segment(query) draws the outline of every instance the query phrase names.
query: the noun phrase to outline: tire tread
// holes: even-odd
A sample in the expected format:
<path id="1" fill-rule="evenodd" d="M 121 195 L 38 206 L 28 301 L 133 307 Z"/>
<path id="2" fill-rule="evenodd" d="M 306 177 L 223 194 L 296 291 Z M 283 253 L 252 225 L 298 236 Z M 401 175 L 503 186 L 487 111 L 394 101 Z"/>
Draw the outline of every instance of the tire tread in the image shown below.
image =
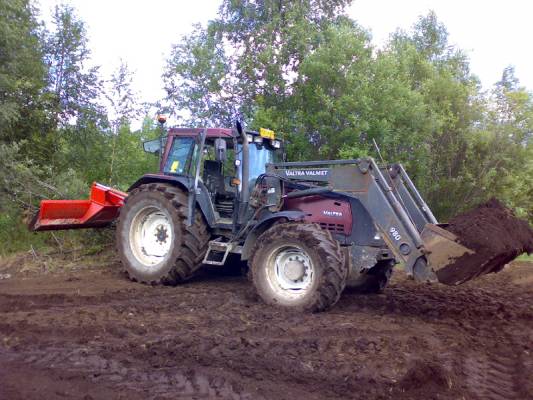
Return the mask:
<path id="1" fill-rule="evenodd" d="M 186 225 L 188 204 L 186 195 L 181 188 L 163 183 L 150 183 L 139 187 L 131 191 L 124 203 L 124 207 L 129 200 L 144 192 L 160 192 L 175 208 L 177 212 L 180 234 L 179 238 L 175 237 L 174 240 L 180 242 L 173 245 L 180 245 L 181 249 L 174 262 L 173 267 L 154 280 L 148 280 L 130 270 L 124 266 L 124 270 L 132 280 L 153 285 L 158 284 L 175 285 L 191 278 L 197 270 L 201 267 L 203 259 L 208 248 L 208 244 L 210 236 L 205 220 L 199 209 L 196 210 L 193 225 L 189 226 Z M 123 252 L 121 246 L 117 246 L 119 253 Z"/>
<path id="2" fill-rule="evenodd" d="M 256 281 L 258 276 L 257 270 L 262 267 L 262 249 L 269 244 L 276 240 L 293 240 L 314 248 L 320 258 L 324 270 L 321 276 L 322 280 L 319 284 L 316 291 L 310 299 L 302 308 L 306 311 L 316 312 L 323 311 L 331 307 L 338 301 L 345 286 L 348 271 L 341 246 L 333 237 L 330 232 L 321 228 L 318 224 L 298 223 L 291 222 L 276 225 L 267 230 L 258 238 L 252 251 L 252 256 L 249 263 L 249 275 L 257 291 L 258 285 Z"/>

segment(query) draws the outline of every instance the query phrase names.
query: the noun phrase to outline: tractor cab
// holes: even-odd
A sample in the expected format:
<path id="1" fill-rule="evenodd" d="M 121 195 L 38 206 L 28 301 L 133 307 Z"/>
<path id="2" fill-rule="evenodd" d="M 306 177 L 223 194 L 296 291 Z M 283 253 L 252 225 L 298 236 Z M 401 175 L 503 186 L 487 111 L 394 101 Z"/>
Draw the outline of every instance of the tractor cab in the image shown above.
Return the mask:
<path id="1" fill-rule="evenodd" d="M 200 129 L 182 128 L 171 128 L 160 138 L 142 143 L 146 152 L 160 154 L 160 170 L 158 174 L 184 181 L 187 188 L 196 185 L 195 193 L 200 206 L 211 205 L 213 219 L 210 224 L 221 228 L 233 227 L 237 209 L 242 211 L 244 204 L 248 202 L 250 191 L 246 188 L 253 188 L 258 176 L 266 172 L 266 164 L 282 161 L 281 141 L 277 140 L 273 131 L 262 129 L 258 131 L 246 131 L 243 135 L 233 129 L 215 128 Z M 242 145 L 246 136 L 246 146 Z M 246 151 L 247 157 L 243 156 Z"/>

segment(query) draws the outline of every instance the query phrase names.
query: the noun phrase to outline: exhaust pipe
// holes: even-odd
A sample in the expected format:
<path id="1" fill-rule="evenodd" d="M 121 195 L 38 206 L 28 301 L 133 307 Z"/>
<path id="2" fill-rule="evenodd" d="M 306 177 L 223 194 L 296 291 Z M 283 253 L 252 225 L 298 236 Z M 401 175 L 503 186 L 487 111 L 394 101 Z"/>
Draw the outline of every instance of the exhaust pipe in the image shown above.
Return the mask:
<path id="1" fill-rule="evenodd" d="M 240 121 L 237 121 L 236 124 L 237 130 L 240 135 L 242 139 L 242 146 L 241 183 L 241 203 L 239 209 L 239 223 L 244 223 L 248 207 L 249 195 L 249 146 L 245 130 Z"/>

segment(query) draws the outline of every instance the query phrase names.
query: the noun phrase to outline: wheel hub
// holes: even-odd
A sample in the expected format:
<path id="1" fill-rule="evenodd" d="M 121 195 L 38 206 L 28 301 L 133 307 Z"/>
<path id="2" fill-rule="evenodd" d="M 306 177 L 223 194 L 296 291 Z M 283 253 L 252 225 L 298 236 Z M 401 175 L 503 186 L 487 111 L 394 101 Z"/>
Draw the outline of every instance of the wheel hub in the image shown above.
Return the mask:
<path id="1" fill-rule="evenodd" d="M 285 263 L 284 268 L 284 274 L 286 278 L 292 281 L 297 281 L 302 279 L 305 273 L 305 266 L 302 260 L 299 259 L 297 255 L 294 258 L 292 257 Z"/>
<path id="2" fill-rule="evenodd" d="M 169 218 L 162 210 L 154 206 L 149 206 L 139 211 L 132 220 L 130 231 L 130 243 L 133 253 L 139 262 L 149 267 L 159 263 L 165 258 L 170 251 L 172 243 L 172 226 Z"/>
<path id="3" fill-rule="evenodd" d="M 293 298 L 305 295 L 311 287 L 314 280 L 314 268 L 310 256 L 301 248 L 294 246 L 284 246 L 274 251 L 268 258 L 267 265 L 267 275 L 271 286 L 278 295 L 287 298 Z"/>
<path id="4" fill-rule="evenodd" d="M 155 234 L 157 240 L 159 244 L 165 243 L 168 237 L 167 229 L 166 226 L 162 225 L 158 225 L 160 226 L 157 226 Z"/>

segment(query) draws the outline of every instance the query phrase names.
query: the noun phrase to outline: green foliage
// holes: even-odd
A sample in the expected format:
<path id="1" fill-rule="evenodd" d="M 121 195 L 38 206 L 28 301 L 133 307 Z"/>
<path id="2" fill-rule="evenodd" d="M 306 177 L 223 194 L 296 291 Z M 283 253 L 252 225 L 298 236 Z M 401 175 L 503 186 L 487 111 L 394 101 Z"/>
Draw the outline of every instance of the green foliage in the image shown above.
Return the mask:
<path id="1" fill-rule="evenodd" d="M 48 247 L 46 243 L 48 238 L 41 236 L 37 237 L 29 231 L 23 223 L 24 219 L 18 209 L 1 212 L 0 215 L 0 240 L 3 244 L 0 250 L 0 256 L 5 256 L 11 253 L 23 251 L 28 251 L 30 247 L 30 243 L 36 248 L 43 248 Z"/>
<path id="2" fill-rule="evenodd" d="M 77 172 L 72 169 L 68 169 L 58 172 L 49 166 L 37 164 L 22 153 L 25 143 L 13 143 L 11 144 L 0 144 L 0 212 L 18 207 L 29 212 L 34 210 L 40 200 L 45 199 L 76 198 L 86 193 L 88 188 Z"/>
<path id="3" fill-rule="evenodd" d="M 87 68 L 90 57 L 90 52 L 84 22 L 76 15 L 74 10 L 71 6 L 63 4 L 55 7 L 53 17 L 53 30 L 47 33 L 45 39 L 45 60 L 48 67 L 48 81 L 50 91 L 54 96 L 58 121 L 64 126 L 75 120 L 77 124 L 83 125 L 87 121 L 93 124 L 105 124 L 102 120 L 105 112 L 97 100 L 101 93 L 102 83 L 98 73 L 98 67 Z"/>
<path id="4" fill-rule="evenodd" d="M 533 223 L 533 95 L 521 86 L 511 67 L 504 69 L 502 79 L 488 92 L 482 91 L 478 79 L 470 71 L 468 59 L 460 49 L 449 44 L 447 30 L 433 12 L 419 18 L 410 31 L 394 33 L 383 50 L 373 47 L 369 33 L 343 12 L 351 0 L 260 0 L 223 0 L 218 16 L 205 27 L 197 25 L 172 48 L 162 75 L 167 97 L 160 102 L 186 126 L 232 126 L 236 118 L 244 118 L 249 128 L 269 127 L 284 136 L 289 159 L 378 157 L 374 142 L 378 144 L 385 162 L 402 162 L 439 219 L 444 220 L 495 195 Z M 85 198 L 94 180 L 126 190 L 141 174 L 158 170 L 158 158 L 142 151 L 141 141 L 156 138 L 160 133 L 154 121 L 147 116 L 141 129 L 134 131 L 129 126 L 143 111 L 131 86 L 133 75 L 123 62 L 109 79 L 103 79 L 97 66 L 91 67 L 90 51 L 84 22 L 68 4 L 55 7 L 51 29 L 44 31 L 29 0 L 5 0 L 0 3 L 0 239 L 4 244 L 0 254 L 33 248 L 61 248 L 89 242 L 95 252 L 111 239 L 107 230 L 31 235 L 24 227 L 41 198 Z"/>
<path id="5" fill-rule="evenodd" d="M 189 125 L 205 125 L 208 121 L 223 126 L 231 123 L 231 119 L 238 101 L 235 91 L 231 86 L 229 60 L 224 51 L 224 44 L 221 37 L 210 32 L 197 25 L 192 33 L 186 37 L 173 48 L 164 73 L 163 79 L 167 95 L 168 111 L 172 114 L 176 114 Z"/>
<path id="6" fill-rule="evenodd" d="M 260 97 L 264 107 L 279 107 L 291 93 L 293 80 L 301 62 L 317 46 L 320 39 L 320 32 L 339 16 L 351 1 L 343 0 L 274 1 L 224 0 L 221 5 L 218 18 L 210 22 L 206 28 L 197 25 L 192 34 L 185 36 L 173 49 L 163 76 L 167 93 L 166 103 L 181 117 L 185 124 L 203 124 L 207 122 L 226 125 L 232 124 L 238 115 L 251 117 L 257 108 L 257 102 Z"/>
<path id="7" fill-rule="evenodd" d="M 76 171 L 69 169 L 57 173 L 49 166 L 38 165 L 22 153 L 27 147 L 26 143 L 14 143 L 9 145 L 0 143 L 0 240 L 3 244 L 0 255 L 5 255 L 11 252 L 29 250 L 31 246 L 35 249 L 41 249 L 60 245 L 67 240 L 72 243 L 89 238 L 93 234 L 80 232 L 70 238 L 65 234 L 53 235 L 49 233 L 36 235 L 29 232 L 27 225 L 37 210 L 40 200 L 47 199 L 80 198 L 86 197 L 88 189 L 86 182 L 82 180 Z"/>
<path id="8" fill-rule="evenodd" d="M 40 40 L 40 27 L 36 21 L 34 9 L 28 0 L 3 0 L 0 4 L 0 140 L 5 142 L 22 140 L 31 136 L 42 137 L 48 132 L 50 122 L 46 110 L 48 99 L 42 92 L 46 84 L 46 69 L 42 59 L 42 44 Z"/>
<path id="9" fill-rule="evenodd" d="M 116 141 L 113 146 L 115 148 L 113 169 L 110 174 L 108 183 L 123 190 L 128 190 L 129 186 L 144 174 L 148 172 L 156 172 L 158 169 L 158 157 L 153 154 L 146 153 L 141 149 L 140 144 L 144 141 L 157 138 L 160 133 L 153 120 L 146 118 L 141 130 L 132 132 L 128 126 L 122 126 L 112 140 Z"/>
<path id="10" fill-rule="evenodd" d="M 62 5 L 55 8 L 51 31 L 43 31 L 36 21 L 35 11 L 26 0 L 8 0 L 0 4 L 0 150 L 0 240 L 4 243 L 0 255 L 15 251 L 52 247 L 62 249 L 70 246 L 89 245 L 96 249 L 109 242 L 109 232 L 85 231 L 31 234 L 26 227 L 42 199 L 87 198 L 91 182 L 98 181 L 125 189 L 145 172 L 157 170 L 157 158 L 142 151 L 141 141 L 156 137 L 157 130 L 153 121 L 148 118 L 140 131 L 132 132 L 129 126 L 131 121 L 139 116 L 141 109 L 131 87 L 131 74 L 123 63 L 109 81 L 110 86 L 105 99 L 102 95 L 103 80 L 100 76 L 97 67 L 90 67 L 90 55 L 84 23 L 70 6 Z"/>
<path id="11" fill-rule="evenodd" d="M 531 123 L 532 95 L 520 87 L 512 69 L 506 69 L 502 80 L 489 95 L 482 91 L 478 79 L 470 72 L 468 59 L 462 51 L 448 42 L 448 31 L 433 12 L 419 18 L 410 32 L 395 32 L 385 49 L 377 50 L 372 46 L 368 33 L 342 13 L 349 1 L 257 2 L 223 1 L 218 17 L 205 28 L 197 27 L 193 34 L 184 38 L 175 48 L 164 76 L 167 82 L 191 82 L 181 97 L 176 83 L 166 99 L 181 110 L 186 109 L 200 117 L 189 120 L 206 125 L 224 122 L 229 125 L 233 116 L 244 115 L 252 127 L 268 126 L 285 134 L 289 159 L 378 157 L 373 141 L 378 144 L 386 162 L 402 162 L 439 218 L 445 219 L 493 196 L 501 198 L 532 220 L 531 138 L 533 130 Z"/>

